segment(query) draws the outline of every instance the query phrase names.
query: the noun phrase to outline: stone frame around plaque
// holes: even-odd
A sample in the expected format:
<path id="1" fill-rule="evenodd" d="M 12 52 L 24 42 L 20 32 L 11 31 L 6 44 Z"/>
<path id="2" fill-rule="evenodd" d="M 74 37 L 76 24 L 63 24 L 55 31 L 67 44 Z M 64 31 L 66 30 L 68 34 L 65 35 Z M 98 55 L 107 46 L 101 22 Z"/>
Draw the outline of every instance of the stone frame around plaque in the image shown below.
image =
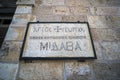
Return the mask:
<path id="1" fill-rule="evenodd" d="M 37 21 L 39 22 L 28 22 L 26 29 L 24 38 L 21 50 L 19 60 L 84 60 L 93 59 L 97 59 L 96 52 L 95 50 L 93 41 L 92 36 L 90 29 L 89 24 L 88 22 L 41 22 Z M 45 23 L 43 24 L 49 23 L 47 24 L 52 23 L 53 23 L 57 24 L 55 23 L 59 24 L 66 23 L 79 24 L 87 24 L 88 30 L 90 37 L 92 47 L 94 55 L 93 57 L 23 57 L 23 52 L 26 41 L 28 31 L 30 23 L 31 24 L 40 24 L 41 23 Z"/>

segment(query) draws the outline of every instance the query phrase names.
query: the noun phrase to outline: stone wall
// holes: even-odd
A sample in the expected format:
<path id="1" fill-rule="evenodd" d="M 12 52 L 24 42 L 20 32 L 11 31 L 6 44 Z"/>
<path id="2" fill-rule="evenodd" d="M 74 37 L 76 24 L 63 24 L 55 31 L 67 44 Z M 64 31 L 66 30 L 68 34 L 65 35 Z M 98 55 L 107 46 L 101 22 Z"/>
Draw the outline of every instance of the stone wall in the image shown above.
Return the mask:
<path id="1" fill-rule="evenodd" d="M 120 80 L 120 1 L 118 0 L 18 0 L 17 5 L 18 5 L 11 24 L 8 31 L 0 52 L 0 80 Z M 79 62 L 75 60 L 60 60 L 50 61 L 46 60 L 46 61 L 41 60 L 39 61 L 27 62 L 19 61 L 19 58 L 21 47 L 23 40 L 27 22 L 29 22 L 30 21 L 44 21 L 49 22 L 53 21 L 57 22 L 57 21 L 61 22 L 70 21 L 75 22 L 79 21 L 82 22 L 89 22 L 95 47 L 97 58 L 96 60 L 87 60 L 84 62 Z"/>

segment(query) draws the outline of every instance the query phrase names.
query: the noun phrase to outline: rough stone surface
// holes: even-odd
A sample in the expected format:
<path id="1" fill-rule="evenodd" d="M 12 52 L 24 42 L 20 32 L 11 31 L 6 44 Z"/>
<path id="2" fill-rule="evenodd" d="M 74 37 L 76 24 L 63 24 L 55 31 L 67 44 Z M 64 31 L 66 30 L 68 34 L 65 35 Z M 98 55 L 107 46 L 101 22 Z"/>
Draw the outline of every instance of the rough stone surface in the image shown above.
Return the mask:
<path id="1" fill-rule="evenodd" d="M 47 6 L 51 6 L 60 5 L 64 5 L 64 3 L 65 5 L 64 0 L 42 0 L 42 5 Z"/>
<path id="2" fill-rule="evenodd" d="M 94 63 L 93 66 L 93 73 L 95 78 L 93 79 L 96 80 L 120 80 L 120 70 L 119 66 L 120 68 L 120 63 L 113 63 L 107 62 L 109 63 Z"/>
<path id="3" fill-rule="evenodd" d="M 25 29 L 27 28 L 23 27 L 15 28 L 11 27 L 11 29 L 10 27 L 6 35 L 5 40 L 13 40 L 22 41 L 24 37 Z"/>
<path id="4" fill-rule="evenodd" d="M 77 21 L 82 22 L 86 22 L 87 21 L 87 17 L 85 16 L 63 16 L 62 18 L 62 22 L 63 21 L 69 22 L 67 21 L 72 22 L 79 22 Z"/>
<path id="5" fill-rule="evenodd" d="M 101 42 L 101 44 L 100 44 L 102 49 L 101 50 L 105 60 L 120 60 L 120 42 Z"/>
<path id="6" fill-rule="evenodd" d="M 86 15 L 90 14 L 89 9 L 88 7 L 70 7 L 71 16 L 72 15 Z"/>
<path id="7" fill-rule="evenodd" d="M 38 16 L 36 17 L 38 21 L 39 21 L 43 22 L 41 21 L 52 22 L 57 22 L 58 20 L 58 22 L 62 21 L 62 17 L 61 16 L 53 15 L 41 15 L 43 16 Z M 36 13 L 36 15 L 37 15 L 37 14 Z"/>
<path id="8" fill-rule="evenodd" d="M 115 28 L 106 28 L 108 29 L 104 28 L 105 29 L 101 28 L 98 28 L 100 29 L 93 28 L 95 29 L 91 29 L 92 34 L 94 42 L 95 41 L 119 41 L 120 39 L 119 34 L 120 36 L 120 29 L 118 28 L 119 29 Z"/>
<path id="9" fill-rule="evenodd" d="M 26 14 L 31 14 L 32 12 L 32 6 L 17 6 L 17 10 L 16 8 L 15 14 L 20 14 L 18 13 L 23 14 L 25 13 Z"/>
<path id="10" fill-rule="evenodd" d="M 68 7 L 64 6 L 56 6 L 58 7 L 53 7 L 53 14 L 56 15 L 69 15 L 70 13 L 70 11 Z"/>
<path id="11" fill-rule="evenodd" d="M 83 63 L 71 62 L 67 62 L 69 63 L 65 63 L 65 69 L 64 76 L 64 80 L 90 80 L 90 76 L 91 72 L 90 67 L 88 64 L 89 63 Z"/>
<path id="12" fill-rule="evenodd" d="M 88 21 L 90 25 L 91 28 L 119 28 L 120 26 L 120 21 L 119 23 L 120 19 L 120 16 L 88 16 Z"/>
<path id="13" fill-rule="evenodd" d="M 16 42 L 12 41 L 10 42 L 4 42 L 1 48 L 0 53 L 0 61 L 15 61 L 13 62 L 19 61 L 20 50 L 21 48 L 22 43 L 20 42 Z"/>
<path id="14" fill-rule="evenodd" d="M 29 14 L 22 14 L 20 15 L 14 15 L 11 23 L 11 26 L 23 26 L 27 25 L 27 22 L 29 22 L 31 17 L 31 15 Z"/>
<path id="15" fill-rule="evenodd" d="M 33 12 L 39 15 L 52 15 L 53 11 L 52 13 L 52 7 L 46 6 L 40 6 L 42 7 L 38 6 L 35 6 L 34 11 Z"/>
<path id="16" fill-rule="evenodd" d="M 57 61 L 52 61 L 54 62 L 48 61 L 40 61 L 42 62 L 37 62 L 33 63 L 35 62 L 31 63 L 21 63 L 20 68 L 19 76 L 19 80 L 63 80 L 63 63 L 61 62 L 59 62 L 59 65 Z"/>
<path id="17" fill-rule="evenodd" d="M 91 13 L 94 15 L 120 15 L 120 7 L 93 7 L 95 8 L 90 8 Z"/>
<path id="18" fill-rule="evenodd" d="M 6 63 L 0 63 L 0 80 L 16 80 L 16 75 L 18 71 L 18 64 Z"/>
<path id="19" fill-rule="evenodd" d="M 16 4 L 19 5 L 29 5 L 34 6 L 35 4 L 35 0 L 18 0 Z"/>

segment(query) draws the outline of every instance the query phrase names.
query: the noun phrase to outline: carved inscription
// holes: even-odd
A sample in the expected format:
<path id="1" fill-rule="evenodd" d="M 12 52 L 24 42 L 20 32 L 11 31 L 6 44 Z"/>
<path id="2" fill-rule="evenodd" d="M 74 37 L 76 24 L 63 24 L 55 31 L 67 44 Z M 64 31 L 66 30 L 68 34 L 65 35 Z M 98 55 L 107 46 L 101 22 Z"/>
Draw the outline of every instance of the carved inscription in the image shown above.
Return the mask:
<path id="1" fill-rule="evenodd" d="M 64 23 L 60 24 L 56 23 L 37 23 L 35 24 L 30 24 L 28 30 L 27 36 L 26 37 L 26 41 L 24 47 L 23 53 L 23 57 L 94 57 L 94 55 L 93 50 L 89 33 L 87 24 L 82 24 L 76 23 L 78 24 L 70 23 Z"/>

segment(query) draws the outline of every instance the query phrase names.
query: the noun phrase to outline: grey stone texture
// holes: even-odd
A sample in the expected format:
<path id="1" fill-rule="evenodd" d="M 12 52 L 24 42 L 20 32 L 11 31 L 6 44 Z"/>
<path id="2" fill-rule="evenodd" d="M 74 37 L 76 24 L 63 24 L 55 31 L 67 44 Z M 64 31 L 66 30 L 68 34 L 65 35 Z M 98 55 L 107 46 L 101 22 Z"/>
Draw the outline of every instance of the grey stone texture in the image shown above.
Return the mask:
<path id="1" fill-rule="evenodd" d="M 0 63 L 0 80 L 16 80 L 16 76 L 18 71 L 18 64 L 8 63 Z"/>
<path id="2" fill-rule="evenodd" d="M 18 0 L 17 3 L 18 6 L 14 16 L 11 24 L 9 28 L 5 39 L 1 49 L 0 50 L 0 80 L 120 80 L 120 0 Z M 33 61 L 32 63 L 28 62 L 19 61 L 19 56 L 23 38 L 24 36 L 24 30 L 26 29 L 27 23 L 27 22 L 31 21 L 35 22 L 36 21 L 57 22 L 75 22 L 79 21 L 83 22 L 86 21 L 89 23 L 96 52 L 97 58 L 98 59 L 92 60 L 87 60 L 84 62 L 79 62 L 75 60 L 65 60 L 47 61 L 49 60 L 43 61 Z M 18 65 L 20 62 L 20 66 L 18 70 Z"/>

